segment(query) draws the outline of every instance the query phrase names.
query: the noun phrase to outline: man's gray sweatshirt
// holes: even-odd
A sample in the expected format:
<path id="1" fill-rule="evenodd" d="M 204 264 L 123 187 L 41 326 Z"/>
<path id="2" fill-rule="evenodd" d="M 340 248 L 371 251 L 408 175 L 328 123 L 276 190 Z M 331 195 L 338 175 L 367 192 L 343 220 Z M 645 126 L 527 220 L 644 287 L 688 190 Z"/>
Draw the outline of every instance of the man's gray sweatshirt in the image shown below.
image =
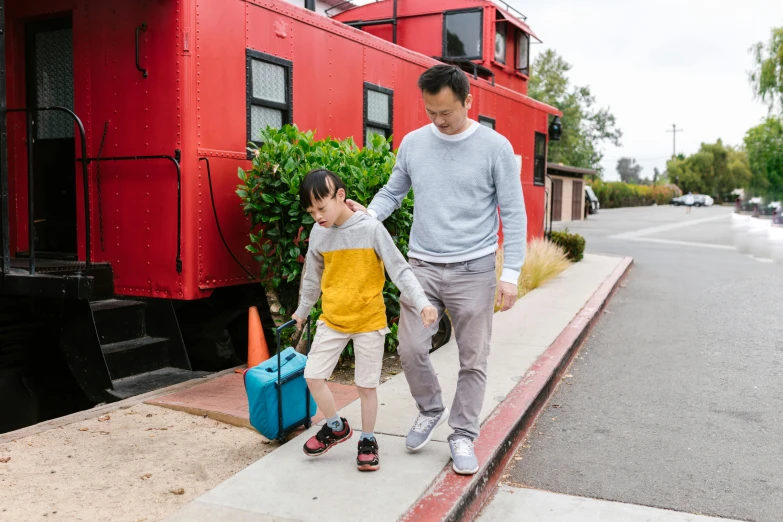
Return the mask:
<path id="1" fill-rule="evenodd" d="M 410 236 L 409 257 L 435 263 L 450 263 L 472 260 L 496 252 L 500 219 L 497 210 L 499 205 L 503 225 L 504 245 L 504 265 L 501 280 L 516 284 L 525 256 L 527 220 L 519 170 L 511 144 L 505 137 L 491 129 L 472 121 L 471 127 L 458 135 L 443 135 L 433 123 L 407 134 L 401 142 L 393 172 L 388 182 L 376 195 L 367 210 L 381 221 L 399 208 L 402 200 L 412 187 L 415 196 L 413 225 Z"/>

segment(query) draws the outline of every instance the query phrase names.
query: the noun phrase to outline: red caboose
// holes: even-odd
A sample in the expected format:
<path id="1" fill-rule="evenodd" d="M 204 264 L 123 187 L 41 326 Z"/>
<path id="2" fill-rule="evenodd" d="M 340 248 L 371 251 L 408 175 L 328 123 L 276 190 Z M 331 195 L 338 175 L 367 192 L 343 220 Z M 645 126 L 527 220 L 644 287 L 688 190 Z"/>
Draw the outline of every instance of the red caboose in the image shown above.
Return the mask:
<path id="1" fill-rule="evenodd" d="M 415 80 L 440 58 L 468 69 L 475 101 L 471 116 L 508 137 L 519 157 L 531 238 L 542 234 L 544 218 L 544 171 L 549 118 L 556 110 L 526 97 L 527 43 L 533 34 L 518 14 L 484 0 L 386 1 L 341 13 L 338 21 L 279 0 L 0 0 L 4 29 L 0 38 L 0 71 L 7 73 L 0 89 L 0 152 L 2 156 L 2 307 L 15 340 L 4 339 L 0 349 L 22 354 L 11 374 L 19 376 L 40 364 L 35 353 L 54 343 L 84 394 L 93 402 L 118 399 L 193 377 L 193 367 L 209 370 L 238 363 L 233 346 L 242 346 L 247 304 L 266 304 L 258 286 L 239 264 L 254 270 L 246 250 L 249 228 L 234 193 L 237 167 L 247 167 L 247 142 L 256 140 L 262 127 L 293 122 L 303 129 L 317 129 L 317 136 L 354 137 L 359 144 L 369 132 L 401 136 L 427 122 Z"/>

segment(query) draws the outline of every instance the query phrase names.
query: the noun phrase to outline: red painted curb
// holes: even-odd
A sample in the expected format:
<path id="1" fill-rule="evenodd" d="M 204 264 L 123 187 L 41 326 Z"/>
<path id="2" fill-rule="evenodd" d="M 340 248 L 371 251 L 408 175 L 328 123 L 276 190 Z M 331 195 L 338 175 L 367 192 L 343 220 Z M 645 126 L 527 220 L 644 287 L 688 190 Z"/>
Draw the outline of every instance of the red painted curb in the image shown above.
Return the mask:
<path id="1" fill-rule="evenodd" d="M 619 283 L 627 273 L 633 261 L 632 257 L 624 257 L 621 263 L 601 285 L 582 309 L 544 353 L 540 355 L 524 377 L 495 409 L 482 426 L 480 436 L 475 443 L 475 452 L 481 465 L 478 473 L 472 476 L 461 476 L 453 473 L 450 462 L 425 493 L 399 521 L 404 522 L 446 522 L 469 521 L 475 518 L 499 481 L 500 475 L 546 402 L 554 391 L 562 375 L 597 320 Z"/>

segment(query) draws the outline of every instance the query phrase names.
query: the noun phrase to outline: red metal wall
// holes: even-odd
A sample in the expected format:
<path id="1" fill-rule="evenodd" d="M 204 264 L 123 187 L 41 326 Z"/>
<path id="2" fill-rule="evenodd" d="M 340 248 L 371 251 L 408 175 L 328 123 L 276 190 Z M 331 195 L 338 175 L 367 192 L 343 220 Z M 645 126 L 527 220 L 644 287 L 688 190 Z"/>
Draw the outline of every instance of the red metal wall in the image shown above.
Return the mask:
<path id="1" fill-rule="evenodd" d="M 515 42 L 517 27 L 512 23 L 504 22 L 507 26 L 507 55 L 506 66 L 494 60 L 495 20 L 499 11 L 509 18 L 515 15 L 486 0 L 429 0 L 425 2 L 417 0 L 398 0 L 398 18 L 397 43 L 401 46 L 431 57 L 443 56 L 443 11 L 483 8 L 483 56 L 481 60 L 473 60 L 496 73 L 495 82 L 523 94 L 527 94 L 527 85 L 528 77 L 515 70 Z M 372 3 L 340 13 L 333 18 L 344 22 L 360 20 L 364 21 L 388 19 L 392 17 L 393 9 L 392 0 L 385 0 Z M 392 28 L 390 24 L 363 27 L 364 31 L 389 42 L 393 40 Z"/>
<path id="2" fill-rule="evenodd" d="M 174 166 L 164 161 L 100 164 L 100 208 L 96 164 L 90 166 L 90 186 L 93 259 L 112 262 L 119 294 L 188 299 L 206 297 L 214 288 L 244 283 L 249 279 L 222 246 L 213 214 L 205 164 L 198 159 L 206 156 L 211 162 L 215 203 L 220 225 L 233 252 L 249 267 L 254 266 L 244 248 L 248 241 L 249 224 L 242 214 L 235 191 L 237 167 L 250 167 L 246 157 L 246 48 L 293 61 L 293 121 L 302 129 L 317 129 L 317 138 L 353 136 L 361 144 L 363 132 L 363 82 L 371 82 L 394 90 L 394 132 L 396 140 L 428 122 L 416 84 L 419 75 L 436 61 L 279 0 L 154 0 L 89 2 L 85 0 L 47 0 L 35 2 L 7 1 L 8 107 L 24 107 L 23 29 L 25 21 L 52 14 L 73 11 L 75 111 L 85 123 L 89 156 L 97 156 L 105 121 L 110 121 L 102 156 L 174 154 L 174 149 L 182 150 L 182 274 L 176 272 L 176 183 Z M 543 222 L 544 188 L 532 186 L 534 130 L 546 133 L 549 107 L 504 88 L 471 80 L 475 103 L 470 116 L 486 115 L 496 120 L 497 130 L 509 138 L 517 154 L 522 155 L 522 182 L 528 210 L 530 238 L 541 234 Z M 26 166 L 23 116 L 9 115 L 9 155 L 13 252 L 26 249 Z M 423 17 L 422 26 L 401 32 L 402 43 L 417 37 L 440 49 L 440 27 L 428 30 Z M 141 62 L 150 71 L 146 80 L 135 68 L 134 29 L 144 21 L 149 25 L 141 40 Z M 77 200 L 79 255 L 84 260 L 83 202 Z M 76 171 L 77 196 L 81 199 L 81 175 Z M 99 242 L 101 224 L 104 240 Z"/>
<path id="3" fill-rule="evenodd" d="M 178 47 L 180 18 L 183 14 L 183 5 L 172 1 L 142 0 L 131 2 L 88 2 L 84 0 L 46 0 L 37 2 L 7 1 L 8 35 L 9 107 L 25 107 L 24 26 L 29 21 L 72 13 L 74 48 L 74 110 L 83 122 L 86 130 L 88 156 L 98 155 L 105 122 L 109 122 L 102 157 L 114 156 L 174 154 L 175 149 L 182 149 L 182 99 L 179 89 L 182 73 Z M 177 194 L 176 171 L 172 163 L 164 161 L 106 162 L 100 164 L 100 205 L 96 164 L 90 166 L 92 249 L 94 260 L 112 262 L 118 294 L 183 298 L 182 281 L 176 270 L 176 223 Z M 10 115 L 9 121 L 9 185 L 14 196 L 11 214 L 14 218 L 12 251 L 27 250 L 27 174 L 24 115 Z M 81 169 L 76 168 L 78 249 L 79 259 L 85 259 L 84 211 Z M 135 66 L 135 28 L 144 22 L 148 23 L 148 30 L 140 34 L 141 65 L 149 70 L 145 79 Z M 81 155 L 77 133 L 77 158 Z"/>
<path id="4" fill-rule="evenodd" d="M 222 150 L 242 155 L 246 141 L 245 114 L 245 47 L 293 61 L 293 120 L 302 129 L 317 129 L 316 138 L 353 136 L 361 144 L 363 128 L 363 81 L 371 82 L 394 90 L 394 134 L 398 139 L 428 122 L 416 83 L 420 73 L 436 62 L 325 18 L 283 3 L 266 0 L 228 3 L 217 0 L 200 0 L 198 8 L 199 45 L 198 68 L 201 129 L 198 144 L 200 152 L 215 156 Z M 522 156 L 522 183 L 529 215 L 528 235 L 534 237 L 541 236 L 544 218 L 544 188 L 533 184 L 533 159 L 534 131 L 547 132 L 547 111 L 552 109 L 509 90 L 492 86 L 484 80 L 471 81 L 476 104 L 469 115 L 477 120 L 479 114 L 496 119 L 497 130 L 509 138 L 517 154 Z M 244 279 L 241 270 L 228 259 L 210 217 L 208 193 L 200 193 L 201 225 L 199 236 L 199 287 L 206 290 Z M 249 257 L 243 253 L 249 225 L 238 210 L 238 200 L 234 194 L 236 166 L 249 167 L 249 162 L 216 158 L 212 160 L 216 200 L 223 232 L 230 231 L 232 249 L 249 263 Z M 417 34 L 426 41 L 432 41 L 434 55 L 440 51 L 441 29 L 439 17 L 434 17 L 437 28 L 423 23 Z M 401 43 L 414 35 L 401 30 L 397 37 Z M 225 31 L 226 27 L 236 27 L 242 20 L 246 31 Z"/>

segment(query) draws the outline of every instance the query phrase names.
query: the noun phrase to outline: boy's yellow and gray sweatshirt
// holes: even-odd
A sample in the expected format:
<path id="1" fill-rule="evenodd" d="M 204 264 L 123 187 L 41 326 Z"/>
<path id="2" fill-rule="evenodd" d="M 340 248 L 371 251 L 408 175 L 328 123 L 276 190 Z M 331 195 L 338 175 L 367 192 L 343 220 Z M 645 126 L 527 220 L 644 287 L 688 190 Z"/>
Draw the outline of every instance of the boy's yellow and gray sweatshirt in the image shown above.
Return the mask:
<path id="1" fill-rule="evenodd" d="M 321 320 L 332 329 L 346 333 L 358 333 L 379 330 L 387 328 L 386 313 L 382 293 L 385 281 L 384 268 L 400 291 L 411 299 L 419 312 L 430 304 L 414 274 L 381 222 L 362 212 L 355 212 L 344 224 L 326 229 L 317 224 L 313 225 L 310 235 L 306 264 L 297 316 L 306 318 L 323 291 Z"/>

